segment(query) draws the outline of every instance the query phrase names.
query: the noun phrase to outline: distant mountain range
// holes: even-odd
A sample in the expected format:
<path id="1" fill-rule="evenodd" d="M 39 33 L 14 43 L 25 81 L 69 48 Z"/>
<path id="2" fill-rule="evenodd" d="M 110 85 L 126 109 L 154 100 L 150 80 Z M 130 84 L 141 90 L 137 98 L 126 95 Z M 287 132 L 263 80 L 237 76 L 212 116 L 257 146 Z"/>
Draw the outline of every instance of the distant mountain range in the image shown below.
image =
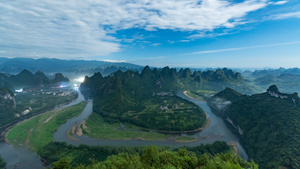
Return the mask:
<path id="1" fill-rule="evenodd" d="M 265 93 L 250 95 L 243 95 L 229 88 L 226 89 L 216 94 L 209 102 L 209 104 L 213 112 L 219 114 L 227 123 L 229 127 L 234 132 L 241 137 L 250 158 L 259 164 L 259 168 L 267 169 L 272 168 L 286 168 L 299 169 L 300 167 L 300 121 L 300 99 L 297 93 L 290 94 L 282 93 L 278 90 L 277 86 L 271 85 Z"/>
<path id="2" fill-rule="evenodd" d="M 78 76 L 92 75 L 96 72 L 101 72 L 105 76 L 120 69 L 123 71 L 130 70 L 134 70 L 138 71 L 144 67 L 128 63 L 117 63 L 101 61 L 91 60 L 90 61 L 84 60 L 69 60 L 51 59 L 45 58 L 41 59 L 21 58 L 0 58 L 0 72 L 4 73 L 15 74 L 20 72 L 25 69 L 26 69 L 32 72 L 36 72 L 40 70 L 47 74 L 58 72 L 62 72 L 69 77 Z"/>
<path id="3" fill-rule="evenodd" d="M 61 82 L 68 82 L 69 80 L 68 78 L 64 77 L 62 73 L 56 73 L 54 79 L 49 79 L 42 71 L 38 71 L 34 74 L 28 70 L 25 69 L 16 75 L 9 75 L 11 76 L 1 73 L 0 74 L 0 79 L 1 79 L 0 83 L 0 87 L 7 87 L 11 89 L 27 88 L 38 87 L 42 86 L 56 83 Z"/>
<path id="4" fill-rule="evenodd" d="M 270 85 L 275 84 L 284 92 L 287 93 L 300 92 L 299 83 L 300 85 L 300 69 L 298 68 L 292 68 L 288 69 L 282 68 L 278 68 L 280 69 L 273 69 L 257 70 L 253 72 L 249 72 L 249 71 L 241 73 L 247 78 L 253 81 L 248 84 L 252 85 L 258 89 L 257 92 L 261 92 L 270 86 Z"/>
<path id="5" fill-rule="evenodd" d="M 270 76 L 278 76 L 282 74 L 289 74 L 296 75 L 300 75 L 300 69 L 298 68 L 291 68 L 287 69 L 283 68 L 278 68 L 280 69 L 268 69 L 260 70 L 256 70 L 253 72 L 253 76 L 257 78 L 263 77 L 268 75 L 268 76 L 272 75 Z"/>

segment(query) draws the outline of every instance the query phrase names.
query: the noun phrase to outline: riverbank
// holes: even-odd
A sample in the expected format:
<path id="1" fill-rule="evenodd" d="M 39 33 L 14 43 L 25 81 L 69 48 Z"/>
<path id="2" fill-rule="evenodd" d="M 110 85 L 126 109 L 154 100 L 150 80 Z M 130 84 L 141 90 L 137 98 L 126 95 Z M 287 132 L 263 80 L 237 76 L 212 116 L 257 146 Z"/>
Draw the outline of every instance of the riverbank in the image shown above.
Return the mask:
<path id="1" fill-rule="evenodd" d="M 206 116 L 207 122 L 205 126 L 201 128 L 197 129 L 198 131 L 202 130 L 206 128 L 210 125 L 210 120 L 208 115 L 204 110 L 204 112 Z M 192 97 L 187 94 L 187 91 L 184 91 L 183 94 L 187 97 L 194 100 L 198 100 Z"/>
<path id="2" fill-rule="evenodd" d="M 198 141 L 198 138 L 196 137 L 182 136 L 178 136 L 175 138 L 175 142 L 182 143 L 189 143 Z"/>
<path id="3" fill-rule="evenodd" d="M 238 154 L 239 150 L 237 144 L 238 143 L 232 142 L 227 144 L 232 146 L 233 146 L 233 147 L 235 154 Z"/>
<path id="4" fill-rule="evenodd" d="M 14 126 L 18 125 L 18 124 L 35 117 L 42 114 L 46 113 L 50 111 L 58 109 L 65 108 L 65 106 L 75 102 L 78 100 L 79 96 L 79 94 L 77 93 L 75 98 L 71 100 L 65 102 L 61 104 L 53 106 L 53 107 L 45 109 L 33 114 L 28 114 L 28 115 L 23 117 L 19 119 L 17 119 L 10 123 L 0 127 L 0 142 L 4 142 L 8 143 L 6 138 L 7 134 Z"/>
<path id="5" fill-rule="evenodd" d="M 114 123 L 112 124 L 105 122 L 103 118 L 99 115 L 95 113 L 92 113 L 87 119 L 84 123 L 84 126 L 82 122 L 81 122 L 78 127 L 74 133 L 80 136 L 80 131 L 79 133 L 76 131 L 81 130 L 83 134 L 90 137 L 99 139 L 120 140 L 144 140 L 159 141 L 166 140 L 173 136 L 170 135 L 156 132 L 148 131 L 144 131 L 140 128 L 137 126 L 130 124 Z"/>
<path id="6" fill-rule="evenodd" d="M 54 111 L 59 111 L 63 109 L 64 108 L 59 108 L 61 109 L 46 110 L 42 112 L 35 114 L 32 116 L 28 118 L 24 119 L 23 119 L 19 121 L 15 124 L 8 126 L 4 132 L 3 130 L 3 133 L 4 139 L 6 143 L 11 144 L 9 140 L 8 141 L 7 136 L 11 131 L 14 127 L 20 125 L 25 122 L 34 119 L 32 118 L 36 118 L 36 117 L 41 115 L 47 113 Z M 48 118 L 45 122 L 48 120 L 49 121 L 50 119 Z"/>
<path id="7" fill-rule="evenodd" d="M 198 140 L 198 138 L 194 137 L 185 136 L 177 135 L 167 135 L 160 133 L 159 133 L 152 131 L 143 131 L 136 126 L 132 128 L 127 128 L 127 126 L 123 124 L 109 124 L 102 121 L 104 119 L 100 119 L 101 122 L 97 123 L 97 125 L 102 125 L 98 127 L 100 128 L 95 129 L 93 129 L 97 131 L 97 135 L 100 135 L 100 137 L 92 137 L 93 135 L 89 134 L 90 132 L 88 126 L 86 126 L 86 120 L 82 121 L 80 124 L 76 124 L 71 127 L 68 131 L 67 133 L 67 137 L 75 141 L 81 141 L 73 136 L 76 135 L 80 137 L 81 136 L 85 133 L 87 137 L 88 136 L 92 138 L 111 140 L 125 140 L 127 141 L 132 140 L 153 141 L 171 141 L 181 143 L 185 143 L 194 142 Z M 99 115 L 92 115 L 92 119 L 95 120 L 99 120 L 97 116 Z M 124 136 L 125 135 L 128 137 L 124 138 Z M 134 125 L 128 125 L 132 127 Z M 105 133 L 110 133 L 109 135 Z"/>
<path id="8" fill-rule="evenodd" d="M 20 123 L 12 128 L 6 135 L 7 142 L 17 147 L 21 145 L 25 147 L 34 152 L 36 152 L 52 141 L 54 141 L 53 135 L 59 126 L 65 123 L 67 120 L 80 114 L 86 105 L 86 103 L 82 102 L 74 106 L 67 108 L 53 110 L 48 112 L 29 119 Z"/>
<path id="9" fill-rule="evenodd" d="M 76 132 L 77 124 L 74 125 L 68 130 L 66 134 L 69 139 L 76 141 L 80 141 L 80 140 L 75 138 L 74 135 Z"/>

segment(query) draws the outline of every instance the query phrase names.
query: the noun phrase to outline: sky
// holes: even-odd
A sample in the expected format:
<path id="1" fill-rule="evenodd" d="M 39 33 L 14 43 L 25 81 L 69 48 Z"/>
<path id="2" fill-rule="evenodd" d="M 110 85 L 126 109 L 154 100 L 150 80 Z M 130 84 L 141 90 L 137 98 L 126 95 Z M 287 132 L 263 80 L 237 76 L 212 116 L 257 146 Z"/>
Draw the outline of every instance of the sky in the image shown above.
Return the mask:
<path id="1" fill-rule="evenodd" d="M 0 57 L 45 58 L 92 60 L 98 60 L 114 62 L 123 62 L 160 67 L 166 66 L 177 67 L 202 67 L 259 68 L 300 67 L 300 2 L 296 0 L 83 0 L 0 0 Z"/>

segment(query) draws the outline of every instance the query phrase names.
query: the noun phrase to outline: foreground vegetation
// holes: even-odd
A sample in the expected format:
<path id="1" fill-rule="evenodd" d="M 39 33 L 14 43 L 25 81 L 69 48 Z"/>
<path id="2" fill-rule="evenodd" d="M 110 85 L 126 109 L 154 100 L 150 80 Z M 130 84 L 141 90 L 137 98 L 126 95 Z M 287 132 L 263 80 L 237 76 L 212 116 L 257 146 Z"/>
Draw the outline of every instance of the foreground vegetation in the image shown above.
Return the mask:
<path id="1" fill-rule="evenodd" d="M 5 163 L 4 159 L 2 159 L 1 155 L 0 158 L 0 169 L 4 169 L 6 165 L 6 161 Z"/>
<path id="2" fill-rule="evenodd" d="M 289 94 L 281 93 L 275 85 L 272 85 L 265 93 L 257 94 L 250 96 L 241 94 L 231 89 L 227 89 L 219 93 L 210 101 L 210 105 L 213 111 L 225 118 L 229 122 L 228 125 L 233 131 L 241 137 L 249 156 L 262 168 L 274 168 L 283 167 L 295 169 L 300 169 L 300 134 L 300 100 L 297 93 Z"/>
<path id="3" fill-rule="evenodd" d="M 115 155 L 108 156 L 106 160 L 101 162 L 94 162 L 88 166 L 81 165 L 75 168 L 81 169 L 108 168 L 117 168 L 121 169 L 130 168 L 136 168 L 140 169 L 149 168 L 156 168 L 160 169 L 171 168 L 194 168 L 209 169 L 213 168 L 228 169 L 240 169 L 244 168 L 249 169 L 256 169 L 259 167 L 253 162 L 247 162 L 243 160 L 237 155 L 233 153 L 220 154 L 216 154 L 213 156 L 206 154 L 201 155 L 197 157 L 195 153 L 181 148 L 175 151 L 163 149 L 159 147 L 151 146 L 146 148 L 140 153 L 136 153 L 132 154 L 123 152 Z M 59 161 L 52 164 L 54 169 L 68 168 L 72 168 L 72 166 L 67 158 L 64 158 Z"/>
<path id="4" fill-rule="evenodd" d="M 126 147 L 122 146 L 123 147 L 109 146 L 93 146 L 81 145 L 77 147 L 72 145 L 67 145 L 66 143 L 56 142 L 51 142 L 38 152 L 42 158 L 46 161 L 51 164 L 58 161 L 64 157 L 70 163 L 72 167 L 78 166 L 81 164 L 87 166 L 97 162 L 105 161 L 108 157 L 112 155 L 116 155 L 120 153 L 128 153 L 129 155 L 133 155 L 137 154 L 142 155 L 145 147 L 141 146 Z M 232 152 L 232 147 L 227 145 L 225 142 L 217 141 L 215 143 L 211 144 L 204 145 L 202 144 L 198 146 L 194 147 L 183 147 L 183 148 L 195 153 L 197 157 L 201 156 L 205 153 L 212 156 L 218 153 L 225 153 Z M 176 151 L 179 149 L 172 149 L 169 147 L 158 147 L 155 149 L 164 150 Z"/>
<path id="5" fill-rule="evenodd" d="M 15 146 L 24 146 L 28 148 L 33 151 L 38 151 L 50 142 L 54 140 L 53 135 L 57 129 L 69 119 L 76 116 L 82 112 L 86 105 L 85 101 L 71 107 L 60 110 L 55 110 L 42 114 L 20 123 L 11 129 L 7 135 L 7 140 Z"/>
<path id="6" fill-rule="evenodd" d="M 133 125 L 127 124 L 117 123 L 117 122 L 112 124 L 105 122 L 101 116 L 93 112 L 85 122 L 85 127 L 81 126 L 82 129 L 84 134 L 90 137 L 106 139 L 121 139 L 119 140 L 128 139 L 133 139 L 154 140 L 163 140 L 171 137 L 171 135 L 164 134 L 155 132 L 151 132 L 143 131 L 138 127 Z"/>

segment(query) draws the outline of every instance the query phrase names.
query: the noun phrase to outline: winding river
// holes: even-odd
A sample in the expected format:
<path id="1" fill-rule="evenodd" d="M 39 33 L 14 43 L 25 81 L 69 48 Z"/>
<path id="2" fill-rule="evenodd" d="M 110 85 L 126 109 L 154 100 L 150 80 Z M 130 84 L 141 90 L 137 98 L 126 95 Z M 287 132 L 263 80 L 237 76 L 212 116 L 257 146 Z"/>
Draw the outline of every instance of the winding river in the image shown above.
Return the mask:
<path id="1" fill-rule="evenodd" d="M 193 136 L 198 138 L 198 141 L 181 143 L 168 140 L 160 141 L 156 141 L 134 140 L 136 139 L 130 140 L 112 140 L 91 138 L 84 135 L 80 136 L 74 135 L 77 140 L 70 139 L 66 134 L 67 132 L 73 125 L 81 123 L 84 120 L 92 113 L 92 101 L 89 102 L 84 110 L 81 115 L 74 118 L 70 120 L 65 124 L 60 127 L 54 135 L 56 141 L 66 142 L 70 144 L 77 145 L 84 144 L 88 145 L 111 146 L 134 146 L 136 145 L 141 146 L 148 145 L 169 146 L 174 147 L 187 146 L 191 146 L 191 147 L 200 145 L 201 143 L 205 144 L 210 143 L 217 141 L 224 141 L 228 143 L 236 143 L 239 153 L 242 158 L 247 160 L 248 156 L 244 149 L 240 144 L 238 138 L 228 129 L 223 120 L 212 113 L 210 108 L 205 102 L 192 99 L 186 96 L 181 92 L 177 95 L 196 104 L 202 108 L 207 114 L 210 120 L 210 125 L 206 128 L 201 131 L 190 134 L 189 135 Z"/>
<path id="2" fill-rule="evenodd" d="M 181 92 L 177 95 L 196 104 L 202 108 L 207 114 L 210 120 L 209 126 L 201 131 L 188 134 L 199 139 L 194 142 L 184 143 L 180 143 L 168 140 L 160 141 L 129 140 L 111 140 L 90 138 L 90 137 L 84 135 L 80 136 L 74 135 L 77 140 L 73 140 L 67 137 L 67 132 L 73 125 L 81 123 L 84 120 L 92 113 L 92 109 L 93 105 L 92 101 L 88 101 L 88 104 L 80 115 L 69 120 L 63 125 L 55 132 L 54 137 L 55 141 L 67 142 L 69 144 L 78 145 L 82 144 L 91 145 L 98 145 L 102 146 L 106 145 L 111 146 L 139 146 L 150 145 L 169 146 L 173 147 L 188 146 L 192 147 L 200 145 L 201 143 L 205 144 L 210 143 L 217 141 L 224 141 L 228 143 L 236 143 L 238 150 L 238 152 L 243 159 L 247 160 L 248 156 L 244 149 L 239 142 L 239 139 L 228 129 L 223 120 L 212 113 L 208 105 L 204 102 L 192 99 L 186 96 Z M 20 165 L 21 166 L 17 168 L 43 168 L 41 161 L 37 154 L 22 148 L 16 148 L 6 143 L 0 143 L 0 153 L 3 158 L 7 161 L 7 168 L 15 168 L 15 164 Z M 83 96 L 79 93 L 78 98 L 73 102 L 67 105 L 61 106 L 57 108 L 62 108 L 71 106 L 76 104 L 84 100 Z"/>

